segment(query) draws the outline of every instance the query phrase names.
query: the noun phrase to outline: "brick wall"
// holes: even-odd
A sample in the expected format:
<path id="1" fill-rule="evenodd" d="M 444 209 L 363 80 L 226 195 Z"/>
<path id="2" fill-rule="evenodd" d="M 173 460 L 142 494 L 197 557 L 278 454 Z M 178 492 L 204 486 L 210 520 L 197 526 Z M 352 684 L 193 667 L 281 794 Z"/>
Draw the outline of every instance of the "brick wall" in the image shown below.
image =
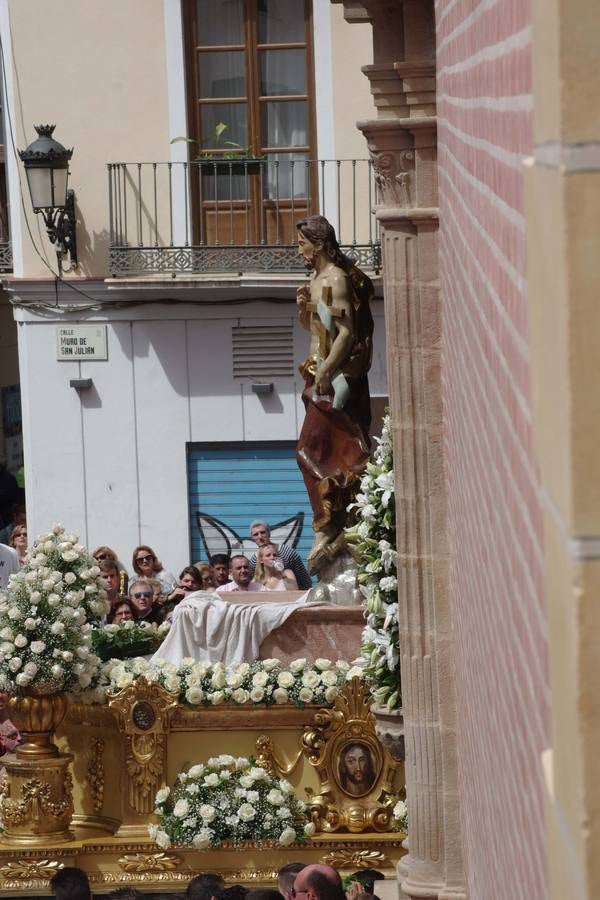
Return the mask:
<path id="1" fill-rule="evenodd" d="M 443 304 L 443 387 L 449 495 L 449 530 L 452 560 L 450 591 L 456 640 L 459 771 L 465 856 L 471 900 L 537 900 L 545 897 L 544 816 L 540 754 L 548 742 L 547 626 L 544 606 L 542 524 L 535 457 L 533 452 L 530 403 L 525 233 L 522 158 L 532 151 L 531 11 L 527 0 L 439 0 L 436 4 L 439 136 L 440 264 Z"/>

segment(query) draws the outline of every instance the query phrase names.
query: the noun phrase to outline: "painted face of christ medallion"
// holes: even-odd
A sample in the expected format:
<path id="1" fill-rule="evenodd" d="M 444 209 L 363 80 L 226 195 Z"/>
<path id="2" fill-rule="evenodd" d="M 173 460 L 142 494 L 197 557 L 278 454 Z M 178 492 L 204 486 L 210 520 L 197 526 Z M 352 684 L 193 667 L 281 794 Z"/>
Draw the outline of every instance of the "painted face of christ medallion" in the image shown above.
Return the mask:
<path id="1" fill-rule="evenodd" d="M 361 742 L 353 742 L 345 745 L 340 752 L 338 768 L 339 782 L 341 788 L 348 795 L 354 797 L 363 796 L 370 791 L 376 779 L 376 773 L 371 751 L 368 745 Z"/>

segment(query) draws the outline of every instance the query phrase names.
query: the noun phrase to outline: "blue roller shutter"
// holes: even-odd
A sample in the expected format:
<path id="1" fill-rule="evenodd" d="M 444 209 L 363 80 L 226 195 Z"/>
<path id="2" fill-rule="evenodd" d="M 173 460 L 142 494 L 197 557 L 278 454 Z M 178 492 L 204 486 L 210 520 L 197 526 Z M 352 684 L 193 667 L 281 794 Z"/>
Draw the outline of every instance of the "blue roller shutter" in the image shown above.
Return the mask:
<path id="1" fill-rule="evenodd" d="M 211 547 L 218 547 L 212 552 L 227 552 L 226 542 L 235 543 L 235 536 L 245 540 L 247 550 L 256 546 L 247 540 L 250 521 L 258 518 L 266 520 L 272 527 L 300 514 L 303 524 L 295 546 L 305 562 L 312 543 L 312 513 L 303 480 L 296 463 L 296 442 L 260 443 L 235 445 L 201 444 L 188 444 L 188 487 L 192 562 L 207 558 L 206 534 L 212 535 Z M 214 527 L 206 526 L 206 516 L 216 522 Z M 294 527 L 291 523 L 281 529 L 282 535 Z M 201 530 L 202 523 L 205 537 L 204 541 Z"/>

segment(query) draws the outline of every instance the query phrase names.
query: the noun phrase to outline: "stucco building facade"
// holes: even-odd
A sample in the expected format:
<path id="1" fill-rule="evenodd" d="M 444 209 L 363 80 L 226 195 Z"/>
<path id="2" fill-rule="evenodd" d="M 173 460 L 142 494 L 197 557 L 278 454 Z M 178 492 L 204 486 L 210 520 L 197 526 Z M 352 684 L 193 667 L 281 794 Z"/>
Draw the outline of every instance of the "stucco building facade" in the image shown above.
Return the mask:
<path id="1" fill-rule="evenodd" d="M 597 470 L 597 223 L 600 124 L 597 113 L 599 20 L 595 3 L 506 0 L 347 0 L 342 4 L 313 3 L 315 128 L 319 159 L 372 156 L 378 194 L 373 196 L 383 252 L 383 308 L 379 313 L 374 392 L 390 398 L 395 433 L 402 672 L 410 827 L 409 852 L 398 872 L 405 897 L 488 900 L 598 897 L 598 842 L 597 592 L 600 503 Z M 169 140 L 187 129 L 180 4 L 175 0 L 132 0 L 92 23 L 85 4 L 63 1 L 57 6 L 81 34 L 62 63 L 71 101 L 60 110 L 60 138 L 76 145 L 71 180 L 77 191 L 82 284 L 88 299 L 69 296 L 69 304 L 112 304 L 111 309 L 64 312 L 67 287 L 56 289 L 28 239 L 25 215 L 39 247 L 45 241 L 38 222 L 18 201 L 16 162 L 7 155 L 15 281 L 7 289 L 21 304 L 16 311 L 26 431 L 28 501 L 34 526 L 57 516 L 80 527 L 87 542 L 104 541 L 109 527 L 119 550 L 137 532 L 178 565 L 188 544 L 187 522 L 174 525 L 172 509 L 187 505 L 184 447 L 218 424 L 224 440 L 250 442 L 265 434 L 293 442 L 301 416 L 297 383 L 291 374 L 276 386 L 281 408 L 271 410 L 236 383 L 223 349 L 233 324 L 280 322 L 292 331 L 293 362 L 301 358 L 303 337 L 292 324 L 296 274 L 165 279 L 105 278 L 112 235 L 107 214 L 106 163 L 124 160 L 183 162 L 186 148 Z M 27 144 L 30 124 L 54 114 L 56 87 L 43 74 L 34 47 L 60 38 L 60 16 L 36 17 L 31 0 L 0 3 L 0 24 L 7 67 L 7 96 L 18 146 Z M 61 320 L 110 323 L 115 378 L 101 363 L 56 363 L 54 341 L 57 302 Z M 66 386 L 70 377 L 92 377 L 95 392 L 83 399 Z M 166 458 L 169 466 L 169 490 L 163 486 Z"/>

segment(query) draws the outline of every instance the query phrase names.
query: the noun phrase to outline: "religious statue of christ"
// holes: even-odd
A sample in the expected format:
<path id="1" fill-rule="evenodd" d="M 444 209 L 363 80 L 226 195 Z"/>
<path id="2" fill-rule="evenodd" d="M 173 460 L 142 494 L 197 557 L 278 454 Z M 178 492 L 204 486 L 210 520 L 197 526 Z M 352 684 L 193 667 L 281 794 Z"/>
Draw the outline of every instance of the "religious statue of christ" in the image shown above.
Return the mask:
<path id="1" fill-rule="evenodd" d="M 341 250 L 332 226 L 323 216 L 311 216 L 297 224 L 299 253 L 313 271 L 309 283 L 299 288 L 297 294 L 300 322 L 311 334 L 309 355 L 299 368 L 305 382 L 303 397 L 306 413 L 297 448 L 297 460 L 306 485 L 313 512 L 314 543 L 308 558 L 310 572 L 316 572 L 345 548 L 344 529 L 347 517 L 346 511 L 358 488 L 361 475 L 370 457 L 370 400 L 367 374 L 371 365 L 373 321 L 369 305 L 373 295 L 373 283 Z"/>

